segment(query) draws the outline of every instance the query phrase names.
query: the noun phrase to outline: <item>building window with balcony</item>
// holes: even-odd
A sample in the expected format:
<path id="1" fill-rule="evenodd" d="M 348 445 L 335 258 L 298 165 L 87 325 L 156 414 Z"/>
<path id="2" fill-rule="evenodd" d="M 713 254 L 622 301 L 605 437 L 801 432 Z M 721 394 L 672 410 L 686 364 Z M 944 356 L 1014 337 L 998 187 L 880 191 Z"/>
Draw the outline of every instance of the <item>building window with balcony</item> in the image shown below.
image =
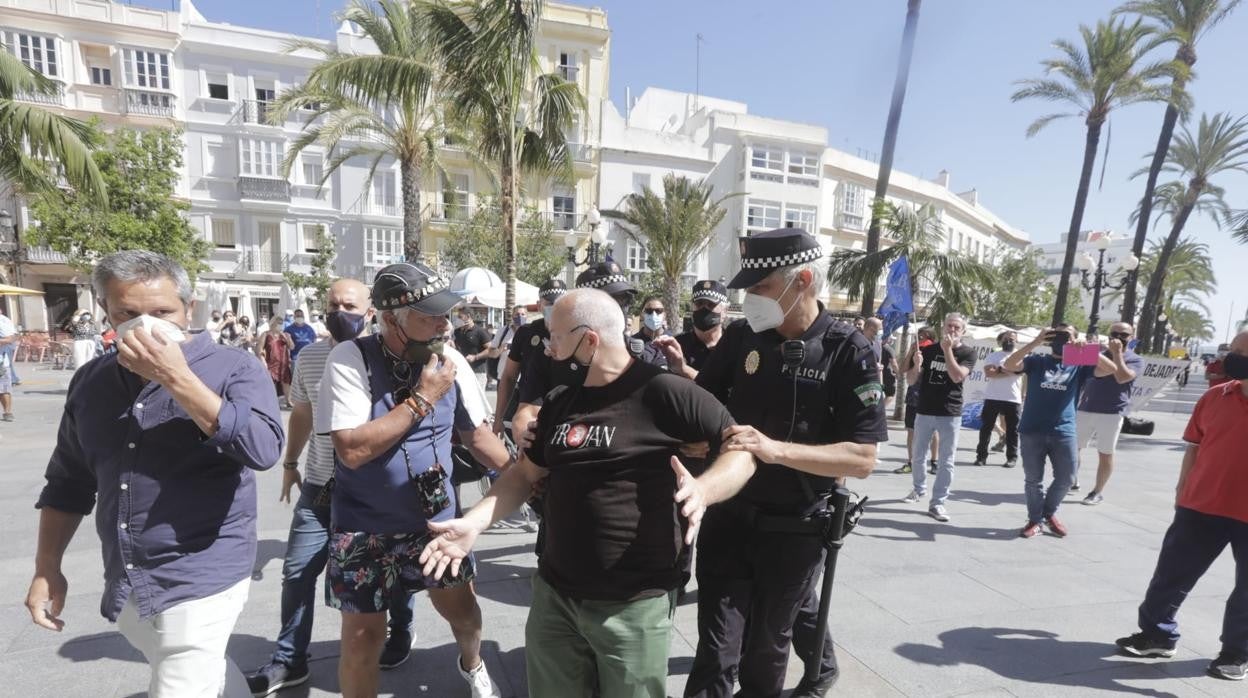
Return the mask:
<path id="1" fill-rule="evenodd" d="M 757 180 L 780 182 L 784 182 L 784 152 L 779 149 L 756 145 L 750 147 L 750 156 L 751 178 Z"/>
<path id="2" fill-rule="evenodd" d="M 235 231 L 235 220 L 226 218 L 214 218 L 211 219 L 211 233 L 212 243 L 218 248 L 234 249 L 237 247 Z"/>
<path id="3" fill-rule="evenodd" d="M 282 142 L 275 140 L 252 138 L 242 138 L 240 142 L 240 152 L 241 174 L 248 176 L 275 178 L 281 177 L 281 167 L 284 156 L 284 148 Z"/>
<path id="4" fill-rule="evenodd" d="M 790 152 L 787 169 L 789 183 L 818 187 L 819 181 L 819 156 L 813 153 L 801 152 Z"/>
<path id="5" fill-rule="evenodd" d="M 633 173 L 632 178 L 632 193 L 640 195 L 644 193 L 645 190 L 650 188 L 651 184 L 651 175 L 648 173 Z"/>
<path id="6" fill-rule="evenodd" d="M 320 240 L 327 232 L 326 227 L 322 224 L 303 224 L 301 227 L 301 248 L 304 252 L 311 253 L 318 253 L 321 251 L 320 246 Z"/>
<path id="7" fill-rule="evenodd" d="M 171 90 L 170 75 L 170 62 L 169 53 L 138 49 L 123 49 L 123 66 L 125 70 L 125 81 L 127 87 L 156 90 Z"/>
<path id="8" fill-rule="evenodd" d="M 59 57 L 57 49 L 57 41 L 55 37 L 10 31 L 4 33 L 5 42 L 11 53 L 30 69 L 50 78 L 60 78 L 59 65 Z"/>
<path id="9" fill-rule="evenodd" d="M 310 186 L 320 186 L 324 174 L 323 161 L 321 156 L 305 152 L 301 154 L 302 164 L 302 176 L 304 184 Z"/>
<path id="10" fill-rule="evenodd" d="M 403 243 L 401 230 L 394 228 L 366 227 L 364 236 L 365 250 L 365 266 L 375 269 L 402 260 Z"/>
<path id="11" fill-rule="evenodd" d="M 469 216 L 469 200 L 470 188 L 469 175 L 462 173 L 448 173 L 443 176 L 442 193 L 442 217 L 446 220 L 466 220 Z"/>
<path id="12" fill-rule="evenodd" d="M 570 189 L 557 190 L 552 197 L 553 224 L 556 230 L 574 230 L 576 222 L 576 208 L 575 191 Z"/>
<path id="13" fill-rule="evenodd" d="M 747 203 L 747 217 L 746 221 L 747 233 L 760 232 L 781 227 L 781 206 L 780 202 L 749 199 Z"/>
<path id="14" fill-rule="evenodd" d="M 578 70 L 577 61 L 575 53 L 568 51 L 561 51 L 559 54 L 559 62 L 557 67 L 558 73 L 565 81 L 576 83 L 578 76 Z"/>
<path id="15" fill-rule="evenodd" d="M 790 204 L 785 206 L 784 217 L 784 227 L 798 228 L 812 234 L 817 233 L 817 208 L 812 206 Z"/>
<path id="16" fill-rule="evenodd" d="M 866 222 L 866 189 L 860 185 L 850 182 L 842 182 L 839 189 L 839 215 L 841 227 L 856 230 L 864 230 Z"/>

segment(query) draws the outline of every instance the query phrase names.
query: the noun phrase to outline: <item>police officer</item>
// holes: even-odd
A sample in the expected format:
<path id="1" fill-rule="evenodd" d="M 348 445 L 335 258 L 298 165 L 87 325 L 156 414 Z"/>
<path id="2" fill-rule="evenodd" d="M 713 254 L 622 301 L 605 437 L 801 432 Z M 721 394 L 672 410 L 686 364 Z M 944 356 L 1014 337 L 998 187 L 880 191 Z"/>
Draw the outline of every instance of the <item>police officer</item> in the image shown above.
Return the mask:
<path id="1" fill-rule="evenodd" d="M 758 461 L 758 472 L 737 497 L 706 512 L 698 545 L 698 648 L 684 696 L 727 698 L 733 695 L 734 675 L 739 679 L 742 697 L 767 698 L 781 695 L 791 639 L 797 636 L 799 652 L 814 645 L 815 614 L 810 612 L 824 554 L 817 520 L 807 516 L 823 508 L 837 477 L 866 477 L 874 467 L 876 444 L 886 438 L 882 384 L 870 342 L 851 325 L 835 320 L 819 302 L 828 264 L 816 239 L 800 229 L 784 228 L 741 239 L 742 268 L 728 286 L 748 290 L 742 309 L 746 319 L 731 324 L 697 376 L 697 383 L 724 401 L 738 424 L 726 430 L 723 449 L 751 451 Z M 818 680 L 799 684 L 793 697 L 824 696 L 839 674 L 828 636 Z"/>
<path id="2" fill-rule="evenodd" d="M 691 298 L 693 329 L 672 338 L 659 337 L 654 342 L 665 350 L 669 371 L 695 379 L 713 349 L 717 346 L 723 335 L 728 303 L 727 290 L 722 282 L 714 280 L 701 280 L 694 283 Z"/>
<path id="3" fill-rule="evenodd" d="M 553 309 L 554 303 L 567 292 L 566 284 L 562 279 L 550 278 L 539 287 L 539 303 L 543 318 L 525 324 L 516 330 L 499 381 L 493 428 L 495 433 L 501 434 L 505 426 L 509 427 L 518 406 L 518 379 L 521 375 L 521 370 L 534 354 L 543 354 L 549 339 L 549 331 L 546 323 Z"/>

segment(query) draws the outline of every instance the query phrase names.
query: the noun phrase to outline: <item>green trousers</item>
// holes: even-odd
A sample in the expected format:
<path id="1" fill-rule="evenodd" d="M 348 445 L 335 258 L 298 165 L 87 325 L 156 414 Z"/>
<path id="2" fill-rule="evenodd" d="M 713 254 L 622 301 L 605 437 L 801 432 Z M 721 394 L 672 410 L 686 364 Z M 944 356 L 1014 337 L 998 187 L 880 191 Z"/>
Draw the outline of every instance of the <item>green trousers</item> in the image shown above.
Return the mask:
<path id="1" fill-rule="evenodd" d="M 665 698 L 669 643 L 676 598 L 675 590 L 659 597 L 627 602 L 588 601 L 568 598 L 549 586 L 538 573 L 533 578 L 533 597 L 526 626 L 526 661 L 529 697 L 534 698 L 587 698 L 595 694 L 600 698 Z"/>

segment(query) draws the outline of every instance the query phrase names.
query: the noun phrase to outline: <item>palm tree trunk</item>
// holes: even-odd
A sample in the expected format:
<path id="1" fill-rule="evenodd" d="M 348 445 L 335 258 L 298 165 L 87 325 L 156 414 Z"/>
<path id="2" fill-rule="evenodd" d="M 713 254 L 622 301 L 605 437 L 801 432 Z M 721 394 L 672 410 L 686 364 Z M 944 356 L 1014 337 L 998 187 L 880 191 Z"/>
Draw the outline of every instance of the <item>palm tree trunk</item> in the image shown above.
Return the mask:
<path id="1" fill-rule="evenodd" d="M 1140 324 L 1141 332 L 1136 333 L 1141 337 L 1144 353 L 1151 353 L 1158 348 L 1153 340 L 1153 327 L 1163 291 L 1167 267 L 1186 222 L 1193 211 L 1200 192 L 1196 191 L 1189 193 L 1189 203 L 1185 204 L 1176 217 L 1169 234 L 1158 257 L 1157 263 L 1150 279 L 1141 313 Z"/>
<path id="2" fill-rule="evenodd" d="M 400 159 L 400 173 L 403 202 L 404 246 L 404 256 L 407 261 L 423 261 L 422 227 L 420 203 L 420 167 L 414 160 Z"/>
<path id="3" fill-rule="evenodd" d="M 904 370 L 902 370 L 901 364 L 909 349 L 910 339 L 910 325 L 908 321 L 903 327 L 903 334 L 897 351 L 894 355 L 899 364 L 896 379 L 896 390 L 894 398 L 894 405 L 893 420 L 902 420 L 904 417 L 905 395 L 908 388 Z"/>
<path id="4" fill-rule="evenodd" d="M 500 182 L 501 188 L 500 204 L 505 246 L 505 312 L 509 313 L 515 305 L 517 243 L 516 242 L 516 207 L 517 187 L 515 163 L 515 150 L 513 146 L 508 152 L 507 160 L 502 163 Z"/>
<path id="5" fill-rule="evenodd" d="M 1167 154 L 1179 113 L 1174 104 L 1170 103 L 1166 109 L 1156 148 L 1153 155 L 1140 208 L 1132 249 L 1133 253 L 1137 259 L 1142 258 L 1151 217 L 1151 212 L 1156 184 Z M 1125 283 L 1121 316 L 1121 322 L 1134 323 L 1137 301 L 1137 288 L 1138 268 L 1129 272 Z M 1176 79 L 1172 87 L 1172 94 L 1183 89 L 1183 81 Z"/>
<path id="6" fill-rule="evenodd" d="M 908 82 L 908 78 L 915 41 L 921 0 L 909 0 L 902 40 L 899 61 L 888 115 L 875 191 L 875 202 L 883 201 L 886 195 L 893 163 L 900 118 Z M 875 254 L 880 248 L 880 218 L 878 210 L 873 201 L 872 215 L 867 238 L 867 254 Z M 874 315 L 875 290 L 879 283 L 877 279 L 864 288 L 862 299 L 861 313 L 865 318 Z"/>
<path id="7" fill-rule="evenodd" d="M 681 318 L 680 311 L 680 275 L 667 274 L 664 280 L 663 301 L 666 312 L 666 318 L 668 329 L 674 334 L 678 334 L 681 327 L 679 322 Z"/>
<path id="8" fill-rule="evenodd" d="M 1052 322 L 1053 326 L 1063 321 L 1065 313 L 1075 255 L 1078 246 L 1084 212 L 1086 205 L 1103 121 L 1088 122 L 1083 163 L 1070 224 L 1061 275 L 1056 295 Z"/>

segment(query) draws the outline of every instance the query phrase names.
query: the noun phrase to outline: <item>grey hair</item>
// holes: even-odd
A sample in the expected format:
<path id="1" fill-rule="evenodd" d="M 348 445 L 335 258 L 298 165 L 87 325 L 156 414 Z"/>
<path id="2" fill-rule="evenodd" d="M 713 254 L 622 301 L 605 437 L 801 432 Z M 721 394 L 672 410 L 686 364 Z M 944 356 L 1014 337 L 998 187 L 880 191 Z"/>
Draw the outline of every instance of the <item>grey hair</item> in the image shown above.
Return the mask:
<path id="1" fill-rule="evenodd" d="M 566 309 L 572 327 L 585 326 L 595 331 L 599 335 L 602 346 L 624 346 L 624 316 L 619 303 L 609 295 L 601 290 L 586 288 L 571 290 L 561 297 L 555 304 L 556 308 L 562 307 Z"/>
<path id="2" fill-rule="evenodd" d="M 963 329 L 967 328 L 967 323 L 966 319 L 962 314 L 955 312 L 951 312 L 945 315 L 944 322 L 955 320 L 961 323 Z"/>
<path id="3" fill-rule="evenodd" d="M 174 282 L 183 305 L 189 307 L 194 295 L 189 277 L 185 269 L 171 258 L 161 254 L 144 250 L 126 250 L 113 253 L 104 257 L 97 263 L 92 275 L 92 286 L 97 299 L 107 299 L 107 287 L 110 282 L 115 281 L 123 283 L 148 282 L 167 277 Z"/>
<path id="4" fill-rule="evenodd" d="M 812 273 L 812 287 L 817 298 L 822 294 L 827 278 L 830 260 L 826 254 L 813 261 L 780 269 L 774 272 L 782 276 L 786 285 L 792 282 L 801 271 L 808 270 Z"/>

